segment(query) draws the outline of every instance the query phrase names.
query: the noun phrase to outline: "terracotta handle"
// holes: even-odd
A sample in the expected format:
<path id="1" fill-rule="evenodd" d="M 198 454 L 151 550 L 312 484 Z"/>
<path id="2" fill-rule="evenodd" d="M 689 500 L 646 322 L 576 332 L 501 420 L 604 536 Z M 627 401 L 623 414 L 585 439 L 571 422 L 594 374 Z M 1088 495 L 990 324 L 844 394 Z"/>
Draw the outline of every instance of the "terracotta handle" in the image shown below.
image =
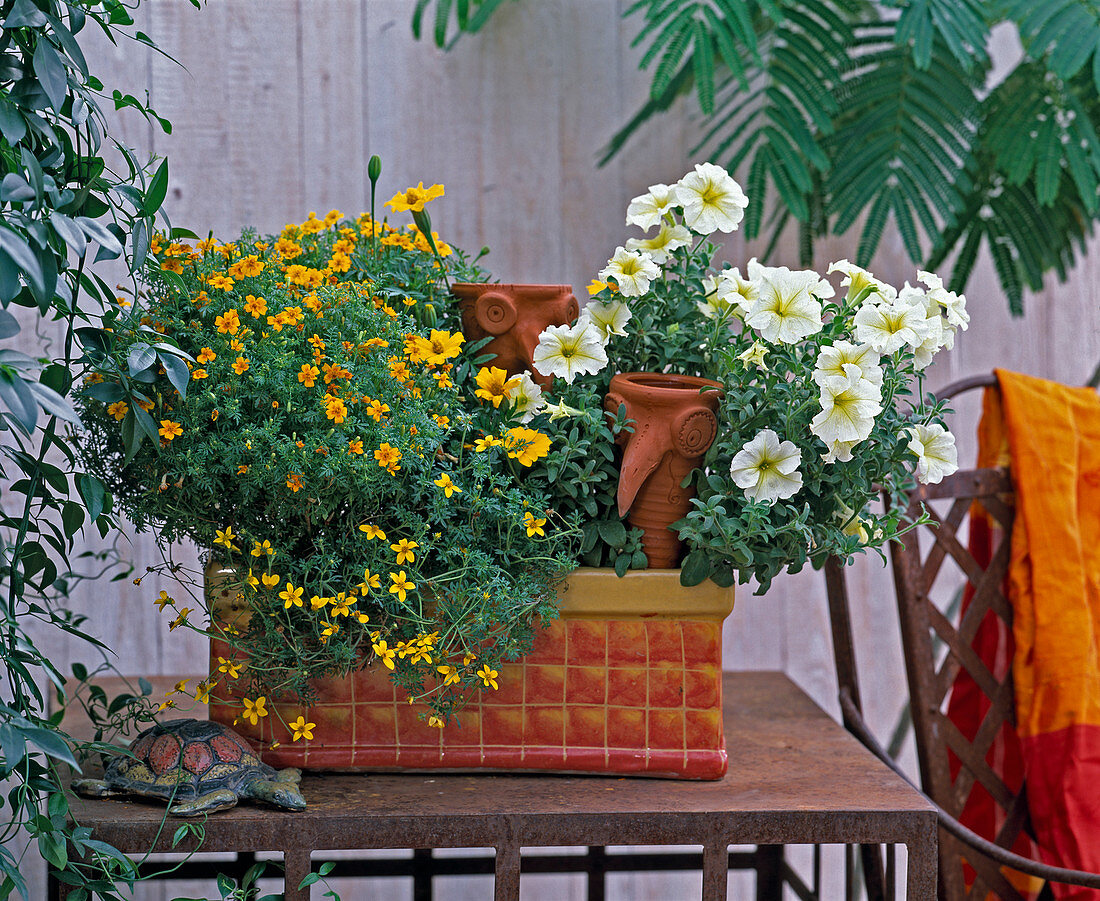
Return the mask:
<path id="1" fill-rule="evenodd" d="M 508 296 L 498 292 L 487 292 L 477 299 L 475 306 L 475 313 L 478 323 L 487 333 L 499 336 L 510 330 L 516 323 L 518 317 L 514 301 Z"/>
<path id="2" fill-rule="evenodd" d="M 671 426 L 673 438 L 680 453 L 689 458 L 703 457 L 716 435 L 717 431 L 717 419 L 714 413 L 708 409 L 700 406 L 683 411 L 676 417 Z"/>

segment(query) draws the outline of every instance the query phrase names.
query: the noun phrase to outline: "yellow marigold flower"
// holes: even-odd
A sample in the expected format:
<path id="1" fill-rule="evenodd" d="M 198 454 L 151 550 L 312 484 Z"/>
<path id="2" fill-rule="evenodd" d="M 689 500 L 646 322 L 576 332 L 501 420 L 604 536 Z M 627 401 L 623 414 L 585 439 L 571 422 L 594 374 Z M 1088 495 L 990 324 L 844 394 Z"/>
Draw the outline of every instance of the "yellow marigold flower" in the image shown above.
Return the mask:
<path id="1" fill-rule="evenodd" d="M 418 212 L 423 210 L 426 203 L 445 194 L 444 186 L 440 184 L 435 184 L 425 190 L 422 180 L 416 187 L 410 187 L 403 192 L 399 192 L 385 204 L 395 212 L 414 211 Z"/>
<path id="2" fill-rule="evenodd" d="M 163 250 L 161 236 L 158 234 L 153 236 L 150 242 L 150 252 L 154 254 L 158 254 Z"/>
<path id="3" fill-rule="evenodd" d="M 251 254 L 242 258 L 236 262 L 228 269 L 231 276 L 237 279 L 244 277 L 254 277 L 259 275 L 264 269 L 266 264 L 262 261 L 255 254 Z"/>
<path id="4" fill-rule="evenodd" d="M 183 269 L 182 265 L 178 259 L 166 259 L 161 264 L 161 269 L 167 271 L 179 274 L 182 273 Z"/>
<path id="5" fill-rule="evenodd" d="M 258 724 L 260 718 L 268 716 L 268 712 L 265 708 L 266 700 L 265 696 L 260 696 L 254 702 L 247 698 L 243 698 L 243 718 L 248 720 L 254 726 Z"/>
<path id="6" fill-rule="evenodd" d="M 397 557 L 396 561 L 398 565 L 404 564 L 406 562 L 415 562 L 415 557 L 414 550 L 419 547 L 418 543 L 402 538 L 398 543 L 390 545 L 392 551 L 396 553 Z"/>
<path id="7" fill-rule="evenodd" d="M 492 668 L 488 664 L 484 664 L 477 672 L 477 676 L 481 678 L 485 687 L 491 686 L 494 690 L 498 690 L 498 684 L 496 680 L 499 675 L 498 671 Z"/>
<path id="8" fill-rule="evenodd" d="M 544 518 L 536 518 L 529 510 L 524 515 L 523 525 L 525 526 L 528 537 L 539 536 L 545 536 L 544 527 L 547 520 Z"/>
<path id="9" fill-rule="evenodd" d="M 483 438 L 475 439 L 474 446 L 476 452 L 484 452 L 495 446 L 503 446 L 505 442 L 497 436 L 492 435 L 488 435 Z"/>
<path id="10" fill-rule="evenodd" d="M 346 598 L 334 598 L 332 602 L 332 609 L 331 614 L 333 617 L 340 616 L 348 616 L 350 613 L 350 603 L 354 603 Z"/>
<path id="11" fill-rule="evenodd" d="M 515 378 L 509 379 L 506 370 L 495 367 L 481 367 L 476 377 L 477 388 L 474 395 L 492 403 L 495 408 L 499 408 L 501 401 L 505 399 L 509 390 L 519 381 Z"/>
<path id="12" fill-rule="evenodd" d="M 166 605 L 174 603 L 174 599 L 167 595 L 165 591 L 161 589 L 159 596 L 153 603 L 157 606 L 159 611 L 162 611 Z"/>
<path id="13" fill-rule="evenodd" d="M 235 338 L 230 341 L 230 346 L 233 351 L 238 352 L 243 351 L 244 345 L 241 341 Z"/>
<path id="14" fill-rule="evenodd" d="M 239 315 L 236 309 L 230 309 L 225 314 L 219 315 L 215 318 L 215 324 L 218 332 L 228 334 L 236 334 L 240 327 Z"/>
<path id="15" fill-rule="evenodd" d="M 452 684 L 456 684 L 460 682 L 460 677 L 458 669 L 451 665 L 442 665 L 437 667 L 437 671 L 444 676 L 444 687 Z"/>
<path id="16" fill-rule="evenodd" d="M 348 452 L 352 454 L 361 455 L 364 453 L 364 446 L 362 438 L 357 438 L 348 442 Z"/>
<path id="17" fill-rule="evenodd" d="M 174 694 L 181 694 L 185 692 L 187 683 L 191 680 L 189 679 L 184 679 L 177 682 L 174 687 L 171 693 Z"/>
<path id="18" fill-rule="evenodd" d="M 246 358 L 242 356 L 238 356 L 233 366 L 233 371 L 239 375 L 242 374 L 250 368 L 250 361 Z"/>
<path id="19" fill-rule="evenodd" d="M 601 281 L 597 279 L 593 279 L 587 289 L 590 296 L 594 296 L 605 290 L 609 290 L 613 293 L 618 292 L 618 286 L 611 282 Z"/>
<path id="20" fill-rule="evenodd" d="M 218 671 L 227 675 L 233 679 L 239 678 L 243 663 L 236 663 L 219 656 L 218 658 L 219 666 Z"/>
<path id="21" fill-rule="evenodd" d="M 405 355 L 411 363 L 415 364 L 422 363 L 431 352 L 432 348 L 431 342 L 427 339 L 419 335 L 411 334 L 405 336 L 403 342 Z"/>
<path id="22" fill-rule="evenodd" d="M 449 473 L 443 473 L 439 479 L 434 480 L 434 484 L 442 488 L 447 498 L 450 498 L 453 494 L 462 492 L 462 489 L 454 484 Z"/>
<path id="23" fill-rule="evenodd" d="M 256 297 L 250 294 L 246 296 L 246 302 L 244 306 L 245 311 L 255 318 L 260 318 L 266 314 L 267 310 L 267 305 L 266 300 L 262 297 Z"/>
<path id="24" fill-rule="evenodd" d="M 320 373 L 318 367 L 308 364 L 303 364 L 298 375 L 298 380 L 307 387 L 314 387 L 316 378 Z"/>
<path id="25" fill-rule="evenodd" d="M 301 474 L 293 473 L 288 476 L 285 486 L 292 490 L 293 493 L 297 493 L 304 485 Z"/>
<path id="26" fill-rule="evenodd" d="M 234 547 L 232 540 L 238 536 L 233 532 L 231 526 L 227 526 L 225 530 L 216 529 L 216 533 L 215 544 L 221 544 L 230 549 Z"/>
<path id="27" fill-rule="evenodd" d="M 237 474 L 241 475 L 246 474 L 250 471 L 250 466 L 246 464 L 242 464 L 238 466 Z"/>
<path id="28" fill-rule="evenodd" d="M 210 688 L 209 684 L 205 681 L 200 681 L 196 687 L 195 700 L 201 704 L 206 704 L 209 702 Z"/>
<path id="29" fill-rule="evenodd" d="M 260 577 L 265 588 L 274 588 L 280 581 L 280 576 L 277 574 L 264 574 Z"/>
<path id="30" fill-rule="evenodd" d="M 334 272 L 345 272 L 349 271 L 351 263 L 351 257 L 344 253 L 335 252 L 329 261 L 328 268 Z"/>
<path id="31" fill-rule="evenodd" d="M 461 346 L 466 340 L 461 332 L 452 333 L 432 328 L 428 341 L 431 348 L 426 358 L 428 363 L 432 365 L 444 364 L 447 360 L 458 356 L 461 351 Z"/>
<path id="32" fill-rule="evenodd" d="M 384 639 L 380 639 L 372 643 L 372 649 L 379 658 L 388 669 L 394 670 L 394 659 L 396 656 L 396 651 L 388 647 L 387 643 Z"/>
<path id="33" fill-rule="evenodd" d="M 453 387 L 453 382 L 447 372 L 433 372 L 432 375 L 436 381 L 439 388 L 444 390 Z"/>
<path id="34" fill-rule="evenodd" d="M 311 211 L 308 216 L 306 221 L 300 225 L 302 233 L 307 234 L 314 234 L 325 229 L 325 223 L 316 218 L 316 213 Z"/>
<path id="35" fill-rule="evenodd" d="M 175 700 L 167 699 L 158 706 L 157 711 L 159 713 L 171 708 L 177 707 Z"/>
<path id="36" fill-rule="evenodd" d="M 372 348 L 385 348 L 389 347 L 389 343 L 387 340 L 380 338 L 370 338 L 361 347 L 369 349 Z"/>
<path id="37" fill-rule="evenodd" d="M 203 347 L 196 359 L 201 364 L 212 362 L 217 356 L 215 352 L 209 347 Z"/>
<path id="38" fill-rule="evenodd" d="M 250 568 L 246 581 L 253 590 L 258 590 L 259 581 Z M 255 548 L 253 552 L 255 555 Z"/>
<path id="39" fill-rule="evenodd" d="M 285 238 L 281 238 L 275 242 L 274 248 L 276 252 L 286 259 L 293 259 L 302 253 L 302 247 L 294 241 Z"/>
<path id="40" fill-rule="evenodd" d="M 274 557 L 277 552 L 272 546 L 269 540 L 265 540 L 262 543 L 254 540 L 254 547 L 251 552 L 251 556 L 258 557 L 264 555 Z"/>
<path id="41" fill-rule="evenodd" d="M 477 659 L 477 655 L 471 651 L 467 651 L 464 655 L 463 661 L 463 665 L 467 666 L 473 661 Z"/>
<path id="42" fill-rule="evenodd" d="M 388 442 L 383 442 L 378 449 L 374 451 L 374 456 L 379 466 L 385 468 L 393 475 L 401 468 L 398 463 L 402 456 L 401 451 L 391 446 Z"/>
<path id="43" fill-rule="evenodd" d="M 200 239 L 197 243 L 196 247 L 204 253 L 218 247 L 218 240 L 211 237 L 207 239 Z"/>
<path id="44" fill-rule="evenodd" d="M 211 276 L 206 283 L 212 288 L 228 291 L 233 289 L 235 283 L 232 278 L 221 274 Z"/>
<path id="45" fill-rule="evenodd" d="M 509 457 L 516 459 L 523 466 L 529 466 L 549 453 L 551 442 L 549 437 L 537 431 L 522 427 L 515 427 L 507 431 L 505 438 L 505 447 Z"/>
<path id="46" fill-rule="evenodd" d="M 278 595 L 280 599 L 284 600 L 284 608 L 289 610 L 292 606 L 303 607 L 303 602 L 302 596 L 304 589 L 300 587 L 295 588 L 292 583 L 288 580 L 284 589 Z"/>
<path id="47" fill-rule="evenodd" d="M 296 720 L 288 724 L 293 733 L 293 741 L 297 741 L 303 738 L 307 740 L 313 740 L 313 735 L 312 730 L 316 727 L 316 723 L 307 722 L 304 716 L 299 716 Z"/>
<path id="48" fill-rule="evenodd" d="M 192 380 L 199 380 L 208 378 L 208 373 L 206 369 L 199 368 L 192 372 Z"/>
<path id="49" fill-rule="evenodd" d="M 390 412 L 390 406 L 375 399 L 370 402 L 366 408 L 366 414 L 374 418 L 376 422 L 380 422 L 385 414 Z"/>
<path id="50" fill-rule="evenodd" d="M 411 374 L 405 361 L 394 358 L 389 363 L 388 369 L 391 377 L 396 380 L 404 382 L 410 380 Z"/>
<path id="51" fill-rule="evenodd" d="M 324 609 L 332 599 L 327 597 L 322 597 L 314 594 L 310 599 L 311 609 L 316 610 Z"/>
<path id="52" fill-rule="evenodd" d="M 169 420 L 161 420 L 158 432 L 161 437 L 167 442 L 171 441 L 176 437 L 182 436 L 182 427 L 180 423 Z"/>
<path id="53" fill-rule="evenodd" d="M 364 580 L 358 584 L 363 595 L 365 596 L 369 593 L 371 589 L 376 589 L 380 588 L 380 578 L 379 574 L 372 574 L 369 569 L 364 569 Z"/>
<path id="54" fill-rule="evenodd" d="M 386 534 L 381 528 L 373 524 L 364 524 L 359 526 L 360 531 L 364 532 L 369 540 L 377 538 L 382 540 L 386 540 Z"/>
<path id="55" fill-rule="evenodd" d="M 439 717 L 433 714 L 428 717 L 427 723 L 430 727 L 442 729 L 445 727 L 445 722 Z"/>
<path id="56" fill-rule="evenodd" d="M 407 579 L 406 571 L 402 570 L 398 573 L 390 573 L 390 577 L 393 583 L 389 589 L 389 593 L 396 594 L 400 602 L 405 602 L 407 591 L 415 590 L 415 585 Z"/>
<path id="57" fill-rule="evenodd" d="M 346 405 L 342 399 L 329 397 L 325 402 L 326 406 L 326 416 L 337 424 L 343 423 L 347 416 L 348 411 Z"/>
<path id="58" fill-rule="evenodd" d="M 129 409 L 129 407 L 127 403 L 123 401 L 117 401 L 109 405 L 107 409 L 109 415 L 110 415 L 117 421 L 124 419 Z"/>
<path id="59" fill-rule="evenodd" d="M 192 612 L 191 608 L 184 607 L 179 613 L 176 619 L 169 624 L 169 632 L 173 631 L 177 628 L 187 623 L 187 617 L 190 612 Z"/>
<path id="60" fill-rule="evenodd" d="M 450 419 L 448 416 L 436 414 L 432 414 L 433 419 L 439 427 L 445 429 L 449 427 L 450 423 Z"/>

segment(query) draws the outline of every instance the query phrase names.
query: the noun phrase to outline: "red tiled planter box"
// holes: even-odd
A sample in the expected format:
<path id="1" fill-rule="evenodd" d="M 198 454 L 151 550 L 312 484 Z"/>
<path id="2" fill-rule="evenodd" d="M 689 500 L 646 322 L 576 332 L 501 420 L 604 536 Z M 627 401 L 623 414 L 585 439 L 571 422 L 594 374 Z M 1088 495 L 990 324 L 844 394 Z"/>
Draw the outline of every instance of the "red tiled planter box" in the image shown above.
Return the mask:
<path id="1" fill-rule="evenodd" d="M 538 635 L 531 653 L 522 661 L 501 668 L 499 691 L 483 693 L 459 713 L 460 722 L 440 730 L 427 726 L 389 680 L 387 670 L 375 667 L 317 685 L 318 701 L 308 707 L 308 719 L 316 724 L 313 740 L 293 742 L 274 715 L 261 720 L 257 727 L 239 721 L 235 728 L 263 748 L 279 741 L 277 749 L 263 751 L 264 760 L 274 766 L 338 770 L 467 769 L 608 773 L 716 780 L 725 773 L 727 761 L 721 720 L 721 627 L 733 604 L 733 591 L 709 583 L 688 589 L 679 585 L 679 570 L 634 571 L 621 580 L 609 569 L 580 569 L 571 576 L 561 598 L 561 617 Z M 210 718 L 230 725 L 239 708 L 217 694 L 211 698 Z M 307 712 L 300 704 L 276 705 L 286 722 Z M 212 653 L 226 655 L 226 648 L 213 647 Z"/>

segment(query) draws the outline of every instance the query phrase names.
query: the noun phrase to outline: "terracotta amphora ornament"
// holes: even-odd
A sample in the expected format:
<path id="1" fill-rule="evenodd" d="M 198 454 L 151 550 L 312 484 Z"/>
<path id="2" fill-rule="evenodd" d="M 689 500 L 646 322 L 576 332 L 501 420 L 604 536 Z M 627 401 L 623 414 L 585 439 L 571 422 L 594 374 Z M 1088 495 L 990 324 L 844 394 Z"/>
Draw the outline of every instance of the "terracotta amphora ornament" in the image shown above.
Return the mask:
<path id="1" fill-rule="evenodd" d="M 452 285 L 452 292 L 458 300 L 462 315 L 463 333 L 469 342 L 488 337 L 493 339 L 483 350 L 497 356 L 489 365 L 504 369 L 511 377 L 530 370 L 534 380 L 544 387 L 549 385 L 552 377 L 540 375 L 534 368 L 532 360 L 541 332 L 550 325 L 569 325 L 579 316 L 579 303 L 570 285 L 477 284 L 461 283 Z"/>
<path id="2" fill-rule="evenodd" d="M 627 417 L 636 421 L 633 434 L 626 434 L 617 495 L 618 509 L 631 526 L 644 530 L 643 544 L 650 568 L 669 568 L 679 565 L 683 542 L 667 527 L 690 512 L 694 489 L 681 487 L 681 483 L 701 462 L 717 433 L 716 413 L 721 395 L 718 390 L 700 391 L 705 387 L 717 389 L 720 383 L 708 379 L 670 374 L 633 372 L 614 375 L 605 399 L 605 410 L 612 413 L 624 404 Z"/>

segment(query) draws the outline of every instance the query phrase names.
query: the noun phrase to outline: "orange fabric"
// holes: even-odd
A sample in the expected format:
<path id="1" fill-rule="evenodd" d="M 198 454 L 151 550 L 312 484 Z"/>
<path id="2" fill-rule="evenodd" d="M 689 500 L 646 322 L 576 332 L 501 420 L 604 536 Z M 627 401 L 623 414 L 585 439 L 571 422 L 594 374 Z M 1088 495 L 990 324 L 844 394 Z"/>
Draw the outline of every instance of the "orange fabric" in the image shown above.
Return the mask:
<path id="1" fill-rule="evenodd" d="M 1014 672 L 1017 716 L 1032 823 L 1045 861 L 1064 866 L 1100 872 L 1100 398 L 1092 389 L 1074 388 L 998 369 L 1017 505 L 1009 575 L 1009 595 L 1014 615 Z M 1100 891 L 1055 885 L 1055 896 L 1061 899 L 1100 901 Z"/>

